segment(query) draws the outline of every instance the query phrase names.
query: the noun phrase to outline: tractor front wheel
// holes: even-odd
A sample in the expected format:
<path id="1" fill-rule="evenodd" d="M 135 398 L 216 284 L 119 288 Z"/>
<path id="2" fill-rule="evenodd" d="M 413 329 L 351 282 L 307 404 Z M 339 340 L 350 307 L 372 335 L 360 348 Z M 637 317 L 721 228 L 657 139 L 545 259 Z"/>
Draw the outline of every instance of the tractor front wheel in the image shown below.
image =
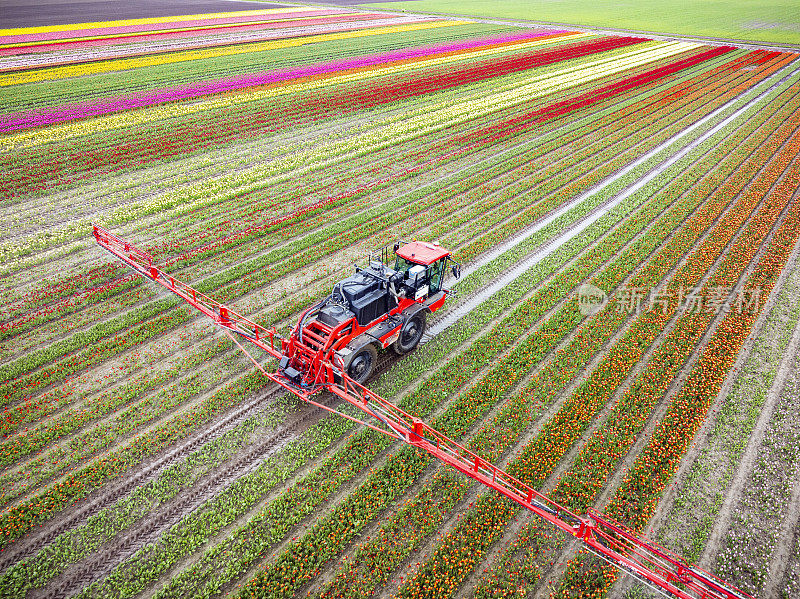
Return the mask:
<path id="1" fill-rule="evenodd" d="M 354 351 L 350 356 L 347 366 L 347 373 L 350 378 L 358 383 L 363 384 L 369 377 L 373 371 L 377 361 L 377 350 L 373 344 L 367 344 Z"/>
<path id="2" fill-rule="evenodd" d="M 393 351 L 399 355 L 403 355 L 411 351 L 417 346 L 423 335 L 426 327 L 425 311 L 420 311 L 409 318 L 402 326 L 399 336 L 392 346 Z"/>

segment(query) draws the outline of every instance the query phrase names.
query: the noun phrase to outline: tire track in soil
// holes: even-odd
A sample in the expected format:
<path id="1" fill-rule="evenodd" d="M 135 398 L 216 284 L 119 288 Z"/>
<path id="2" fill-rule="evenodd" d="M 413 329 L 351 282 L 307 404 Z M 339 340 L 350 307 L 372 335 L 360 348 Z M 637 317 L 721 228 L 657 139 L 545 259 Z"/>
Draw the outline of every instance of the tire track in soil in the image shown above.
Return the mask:
<path id="1" fill-rule="evenodd" d="M 125 480 L 115 485 L 100 488 L 90 494 L 84 501 L 83 505 L 68 513 L 62 512 L 52 520 L 5 547 L 0 555 L 0 571 L 3 571 L 15 563 L 39 550 L 61 534 L 81 524 L 90 516 L 107 507 L 132 491 L 136 487 L 146 483 L 156 477 L 177 460 L 184 457 L 208 442 L 216 439 L 237 426 L 248 417 L 252 411 L 263 404 L 263 409 L 267 408 L 282 395 L 278 388 L 263 391 L 217 420 L 204 426 L 197 430 L 179 445 L 162 455 L 153 457 L 141 463 L 129 470 Z"/>
<path id="2" fill-rule="evenodd" d="M 73 595 L 89 584 L 108 575 L 116 566 L 169 529 L 187 513 L 192 512 L 223 491 L 239 478 L 255 470 L 263 460 L 278 451 L 301 433 L 321 420 L 328 413 L 310 406 L 302 405 L 272 434 L 231 459 L 221 464 L 212 472 L 206 475 L 176 497 L 123 531 L 88 558 L 74 564 L 61 575 L 51 580 L 47 587 L 28 595 L 33 599 L 49 599 Z M 331 407 L 336 403 L 334 396 L 326 396 L 322 403 Z"/>
<path id="3" fill-rule="evenodd" d="M 792 548 L 787 569 L 781 590 L 783 597 L 795 597 L 800 596 L 800 535 L 798 535 Z"/>
<path id="4" fill-rule="evenodd" d="M 525 228 L 506 242 L 478 257 L 476 261 L 463 269 L 463 276 L 466 277 L 521 244 L 531 236 L 557 219 L 586 199 L 599 192 L 627 174 L 653 156 L 663 150 L 695 128 L 724 110 L 740 98 L 735 98 L 708 116 L 652 150 L 627 167 L 590 188 L 568 204 L 558 208 L 532 225 Z M 448 317 L 445 322 L 440 322 L 443 318 L 438 319 L 432 332 L 429 328 L 426 334 L 435 333 L 457 321 L 473 308 L 465 309 L 460 304 L 451 310 L 446 309 L 438 314 Z M 471 307 L 494 294 L 483 289 L 479 298 L 474 297 L 468 301 Z M 521 275 L 534 264 L 525 263 L 511 267 Z M 587 218 L 599 218 L 602 214 L 598 215 L 605 206 L 600 206 L 588 213 Z M 573 225 L 563 233 L 571 238 L 580 233 Z M 500 288 L 516 277 L 503 278 L 503 285 L 497 284 L 495 288 Z M 528 257 L 535 264 L 542 258 Z M 659 174 L 666 168 L 657 168 Z M 551 253 L 558 247 L 548 248 Z M 753 91 L 748 89 L 742 96 Z M 773 89 L 769 88 L 765 94 Z M 763 94 L 756 99 L 762 98 Z"/>
<path id="5" fill-rule="evenodd" d="M 787 515 L 781 526 L 776 546 L 777 550 L 770 564 L 769 569 L 773 576 L 764 587 L 764 596 L 768 599 L 781 599 L 785 597 L 790 597 L 790 585 L 797 585 L 798 581 L 791 571 L 792 561 L 798 558 L 792 555 L 793 548 L 796 554 L 800 543 L 800 476 L 797 476 L 794 485 Z M 798 378 L 798 372 L 796 368 L 793 374 L 793 392 L 796 396 L 800 391 L 800 382 Z M 796 470 L 795 475 L 800 474 L 800 470 Z"/>
<path id="6" fill-rule="evenodd" d="M 662 398 L 653 408 L 643 429 L 636 436 L 636 440 L 624 457 L 608 477 L 604 489 L 593 502 L 594 509 L 602 514 L 605 506 L 622 483 L 624 477 L 641 451 L 649 442 L 655 428 L 668 409 L 672 399 L 682 387 L 692 368 L 726 314 L 723 310 L 715 316 L 690 357 L 670 384 Z M 569 561 L 583 545 L 576 538 L 570 538 L 556 560 L 557 564 L 548 571 L 537 588 L 543 585 L 552 585 L 556 588 L 567 568 Z M 760 246 L 758 251 L 736 282 L 747 280 L 766 251 L 770 242 L 794 202 L 790 200 L 784 208 Z M 703 287 L 712 276 L 728 251 L 733 246 L 744 231 L 756 213 L 770 198 L 766 192 L 734 236 L 720 253 L 713 266 L 696 286 Z M 666 330 L 660 333 L 654 344 L 660 346 L 667 335 Z M 739 198 L 750 188 L 752 181 L 740 193 Z M 788 165 L 778 178 L 778 182 L 789 168 Z M 670 320 L 671 325 L 677 320 L 679 313 Z M 766 165 L 759 170 L 759 175 L 764 169 Z M 777 187 L 777 180 L 771 188 Z"/>

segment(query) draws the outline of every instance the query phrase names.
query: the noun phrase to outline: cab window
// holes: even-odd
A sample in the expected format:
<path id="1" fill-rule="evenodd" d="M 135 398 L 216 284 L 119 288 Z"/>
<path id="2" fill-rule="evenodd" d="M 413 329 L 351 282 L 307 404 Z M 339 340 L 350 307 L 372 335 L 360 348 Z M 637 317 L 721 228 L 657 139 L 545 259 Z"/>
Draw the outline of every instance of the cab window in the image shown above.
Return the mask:
<path id="1" fill-rule="evenodd" d="M 445 259 L 441 259 L 429 266 L 430 288 L 430 294 L 436 293 L 440 290 L 443 278 Z"/>

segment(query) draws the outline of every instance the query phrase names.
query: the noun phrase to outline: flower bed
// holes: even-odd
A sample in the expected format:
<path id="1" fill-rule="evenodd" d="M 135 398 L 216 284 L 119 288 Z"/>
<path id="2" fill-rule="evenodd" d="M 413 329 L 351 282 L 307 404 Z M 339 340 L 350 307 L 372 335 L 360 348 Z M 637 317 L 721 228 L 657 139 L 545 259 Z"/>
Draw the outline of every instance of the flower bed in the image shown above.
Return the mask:
<path id="1" fill-rule="evenodd" d="M 94 45 L 82 67 L 62 48 L 40 57 L 48 66 L 5 73 L 35 79 L 85 73 L 69 83 L 20 84 L 6 121 L 62 115 L 72 120 L 6 135 L 1 159 L 8 226 L 0 245 L 5 305 L 0 330 L 0 434 L 0 544 L 10 551 L 0 584 L 16 595 L 53 592 L 65 580 L 70 594 L 84 596 L 292 596 L 310 591 L 315 596 L 452 596 L 472 577 L 478 596 L 521 596 L 551 573 L 564 541 L 534 522 L 518 522 L 519 510 L 414 450 L 330 415 L 304 431 L 282 419 L 295 405 L 279 401 L 271 418 L 247 420 L 220 437 L 198 439 L 198 450 L 148 474 L 147 467 L 264 388 L 264 379 L 192 313 L 100 258 L 88 232 L 93 218 L 146 248 L 170 272 L 265 324 L 285 325 L 346 273 L 353 258 L 400 237 L 439 240 L 466 266 L 460 293 L 432 323 L 500 279 L 506 286 L 369 386 L 491 460 L 540 487 L 563 470 L 552 495 L 579 510 L 616 491 L 611 514 L 641 527 L 712 396 L 751 322 L 667 310 L 628 315 L 618 294 L 633 286 L 714 289 L 742 282 L 769 285 L 783 265 L 782 240 L 798 218 L 788 190 L 796 181 L 797 74 L 787 78 L 732 124 L 707 140 L 705 133 L 783 76 L 794 55 L 695 44 L 423 20 L 393 28 L 339 16 L 322 15 L 320 35 L 235 45 L 227 36 L 191 48 L 182 26 L 161 39 L 172 52 L 136 56 L 144 45 L 108 49 Z M 582 556 L 551 581 L 566 594 L 604 589 L 614 577 Z M 613 297 L 609 308 L 587 317 L 572 299 L 582 283 L 592 283 Z M 690 374 L 649 439 L 653 411 L 681 370 Z M 25 545 L 37 525 L 71 524 L 33 553 Z M 115 553 L 108 565 L 97 565 L 134 530 L 152 530 L 144 546 Z M 142 486 L 112 499 L 109 483 L 130 474 L 145 476 Z M 91 496 L 103 505 L 101 512 L 71 523 L 71 506 Z M 246 447 L 275 436 L 280 446 L 256 463 Z M 608 487 L 625 457 L 635 463 L 620 491 Z M 676 433 L 676 405 L 691 412 L 686 430 Z M 667 460 L 651 474 L 640 463 L 657 454 Z M 509 541 L 492 562 L 492 547 L 501 536 Z M 308 27 L 308 14 L 285 21 L 296 26 Z M 201 103 L 171 100 L 208 93 Z M 91 73 L 128 65 L 131 73 Z M 106 108 L 118 112 L 75 121 Z"/>

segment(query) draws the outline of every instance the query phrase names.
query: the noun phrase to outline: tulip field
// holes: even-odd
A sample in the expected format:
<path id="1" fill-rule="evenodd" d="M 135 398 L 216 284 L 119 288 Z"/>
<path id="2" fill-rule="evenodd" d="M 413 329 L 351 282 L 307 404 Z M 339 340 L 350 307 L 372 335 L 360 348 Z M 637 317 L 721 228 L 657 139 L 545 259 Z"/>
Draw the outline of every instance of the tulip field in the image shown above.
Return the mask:
<path id="1" fill-rule="evenodd" d="M 91 224 L 98 223 L 153 255 L 163 270 L 257 322 L 287 333 L 299 315 L 370 254 L 398 239 L 438 241 L 464 266 L 455 297 L 430 319 L 427 342 L 403 358 L 386 358 L 368 387 L 578 514 L 593 507 L 757 597 L 800 598 L 800 307 L 800 61 L 796 52 L 549 27 L 532 27 L 354 8 L 293 5 L 280 8 L 0 29 L 0 295 L 0 597 L 182 597 L 641 598 L 655 595 L 521 508 L 415 449 L 280 392 L 212 322 L 126 268 L 94 243 Z M 321 402 L 355 416 L 325 394 Z"/>

